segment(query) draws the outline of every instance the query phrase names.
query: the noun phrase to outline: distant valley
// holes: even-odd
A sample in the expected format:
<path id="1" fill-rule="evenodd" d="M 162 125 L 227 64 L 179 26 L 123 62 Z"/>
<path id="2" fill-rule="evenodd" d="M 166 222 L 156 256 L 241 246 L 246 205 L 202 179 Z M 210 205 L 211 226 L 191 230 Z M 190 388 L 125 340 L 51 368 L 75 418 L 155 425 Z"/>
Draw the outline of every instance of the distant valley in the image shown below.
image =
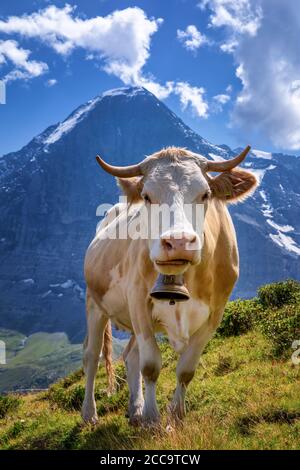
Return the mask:
<path id="1" fill-rule="evenodd" d="M 26 392 L 30 389 L 43 389 L 48 387 L 52 383 L 74 371 L 82 367 L 82 344 L 70 344 L 66 333 L 36 333 L 27 337 L 22 334 L 15 331 L 0 329 L 0 339 L 6 343 L 6 365 L 0 365 L 0 394 L 5 392 L 12 391 Z M 113 354 L 115 359 L 121 355 L 124 347 L 124 341 L 114 338 L 113 343 Z"/>

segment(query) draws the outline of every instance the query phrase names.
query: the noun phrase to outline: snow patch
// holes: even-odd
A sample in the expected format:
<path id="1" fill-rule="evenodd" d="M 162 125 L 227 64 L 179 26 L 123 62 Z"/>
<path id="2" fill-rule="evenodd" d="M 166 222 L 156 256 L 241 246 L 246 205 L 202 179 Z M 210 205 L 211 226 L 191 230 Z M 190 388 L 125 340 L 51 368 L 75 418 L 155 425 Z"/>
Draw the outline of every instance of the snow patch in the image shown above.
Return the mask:
<path id="1" fill-rule="evenodd" d="M 84 289 L 79 286 L 74 280 L 70 279 L 69 279 L 63 283 L 51 284 L 50 283 L 50 287 L 55 288 L 69 289 L 72 288 L 74 292 L 74 293 L 78 294 L 79 298 L 84 300 L 85 298 L 85 294 Z M 62 297 L 64 293 L 60 293 L 59 292 L 58 297 Z"/>
<path id="2" fill-rule="evenodd" d="M 222 148 L 217 146 L 218 145 L 215 145 L 211 143 L 205 139 L 202 138 L 202 142 L 207 145 L 207 146 L 213 150 L 214 150 L 225 155 L 226 157 L 228 154 L 228 152 Z"/>
<path id="3" fill-rule="evenodd" d="M 272 153 L 259 150 L 255 149 L 254 148 L 251 152 L 258 157 L 261 158 L 269 160 L 272 159 Z"/>
<path id="4" fill-rule="evenodd" d="M 73 281 L 69 279 L 70 280 L 68 280 L 62 284 L 60 286 L 65 289 L 67 289 L 73 287 L 74 281 Z"/>
<path id="5" fill-rule="evenodd" d="M 35 283 L 35 281 L 33 279 L 30 278 L 22 280 L 23 283 L 29 285 L 34 285 Z"/>
<path id="6" fill-rule="evenodd" d="M 107 91 L 102 94 L 102 97 L 113 96 L 134 96 L 138 95 L 142 93 L 146 93 L 144 88 L 140 87 L 135 87 L 131 88 L 125 87 L 122 87 L 118 88 L 110 90 Z"/>
<path id="7" fill-rule="evenodd" d="M 44 140 L 44 144 L 49 145 L 54 143 L 58 141 L 63 135 L 68 133 L 75 127 L 77 123 L 81 121 L 84 116 L 92 109 L 93 109 L 96 104 L 100 99 L 100 97 L 96 97 L 95 99 L 88 101 L 88 103 L 80 107 L 77 111 L 64 121 L 58 125 L 54 131 Z"/>
<path id="8" fill-rule="evenodd" d="M 289 236 L 288 236 L 281 232 L 276 233 L 278 234 L 269 234 L 270 237 L 274 243 L 290 252 L 292 252 L 298 255 L 300 255 L 300 248 L 293 239 Z"/>
<path id="9" fill-rule="evenodd" d="M 257 177 L 259 181 L 260 184 L 264 177 L 266 172 L 272 170 L 276 168 L 276 165 L 272 165 L 272 164 L 267 167 L 268 168 L 262 169 L 254 169 L 252 168 L 251 170 Z"/>
<path id="10" fill-rule="evenodd" d="M 260 190 L 259 193 L 264 201 L 267 202 L 267 198 L 266 194 L 264 190 Z"/>
<path id="11" fill-rule="evenodd" d="M 273 220 L 267 219 L 267 222 L 271 227 L 277 231 L 277 233 L 275 234 L 269 234 L 269 236 L 272 240 L 274 243 L 290 252 L 292 252 L 298 255 L 300 255 L 300 248 L 292 238 L 285 234 L 294 231 L 294 227 L 293 227 L 289 225 L 281 225 L 274 222 Z"/>
<path id="12" fill-rule="evenodd" d="M 52 290 L 48 290 L 48 291 L 41 295 L 41 298 L 45 298 L 52 293 Z"/>
<path id="13" fill-rule="evenodd" d="M 289 232 L 294 231 L 294 227 L 293 227 L 289 225 L 281 225 L 277 224 L 273 221 L 269 219 L 267 219 L 267 223 L 274 228 L 279 231 L 285 233 Z"/>
<path id="14" fill-rule="evenodd" d="M 273 207 L 272 209 L 271 205 L 267 204 L 263 204 L 262 207 L 262 212 L 263 216 L 267 218 L 269 217 L 273 217 Z"/>
<path id="15" fill-rule="evenodd" d="M 245 214 L 235 213 L 235 217 L 240 220 L 250 225 L 259 227 L 259 225 L 254 219 L 249 216 Z"/>
<path id="16" fill-rule="evenodd" d="M 272 217 L 273 211 L 273 209 L 271 205 L 268 201 L 266 193 L 264 190 L 260 190 L 259 193 L 264 202 L 261 206 L 262 208 L 262 210 L 261 211 L 264 216 L 264 217 L 268 218 Z"/>
<path id="17" fill-rule="evenodd" d="M 209 153 L 209 156 L 213 159 L 211 160 L 218 161 L 224 161 L 226 160 L 222 157 L 213 153 Z"/>

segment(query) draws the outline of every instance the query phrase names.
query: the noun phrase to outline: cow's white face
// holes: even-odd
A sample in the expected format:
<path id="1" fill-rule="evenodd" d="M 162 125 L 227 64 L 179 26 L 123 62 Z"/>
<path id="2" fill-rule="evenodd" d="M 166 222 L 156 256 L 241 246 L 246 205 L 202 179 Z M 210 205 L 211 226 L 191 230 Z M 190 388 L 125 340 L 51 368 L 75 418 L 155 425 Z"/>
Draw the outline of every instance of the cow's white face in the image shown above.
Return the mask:
<path id="1" fill-rule="evenodd" d="M 189 266 L 199 263 L 201 256 L 201 250 L 203 242 L 203 225 L 207 202 L 211 193 L 209 185 L 199 165 L 191 155 L 191 158 L 187 157 L 179 161 L 166 158 L 159 158 L 149 164 L 147 175 L 143 180 L 143 188 L 141 193 L 151 218 L 151 224 L 155 224 L 158 229 L 154 231 L 155 237 L 149 239 L 150 258 L 158 272 L 165 274 L 180 274 L 187 270 Z"/>
<path id="2" fill-rule="evenodd" d="M 149 229 L 149 212 L 151 216 L 151 225 L 153 218 L 153 207 L 162 209 L 162 219 L 156 218 L 156 225 L 155 237 L 151 233 L 148 238 L 150 257 L 159 272 L 165 274 L 180 274 L 186 271 L 190 265 L 198 264 L 201 259 L 201 252 L 204 236 L 204 223 L 207 206 L 210 198 L 217 198 L 225 202 L 236 202 L 250 195 L 257 185 L 256 176 L 242 168 L 236 168 L 245 158 L 250 149 L 249 145 L 237 157 L 219 162 L 210 161 L 185 149 L 173 147 L 164 149 L 146 158 L 140 163 L 123 167 L 116 167 L 108 164 L 97 155 L 97 161 L 104 170 L 119 178 L 119 183 L 128 198 L 130 203 L 140 201 L 142 197 L 145 203 L 147 222 Z M 208 172 L 221 172 L 216 177 L 209 176 Z M 164 211 L 167 207 L 168 217 Z"/>

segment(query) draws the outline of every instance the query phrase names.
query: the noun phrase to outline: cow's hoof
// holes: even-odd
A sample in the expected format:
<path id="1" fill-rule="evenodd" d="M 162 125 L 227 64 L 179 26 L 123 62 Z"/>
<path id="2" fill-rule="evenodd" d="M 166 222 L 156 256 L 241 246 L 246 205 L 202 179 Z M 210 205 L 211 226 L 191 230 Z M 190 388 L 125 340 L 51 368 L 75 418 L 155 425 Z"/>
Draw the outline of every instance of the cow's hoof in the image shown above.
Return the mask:
<path id="1" fill-rule="evenodd" d="M 150 416 L 152 417 L 147 417 L 143 416 L 141 420 L 141 423 L 144 428 L 150 430 L 156 431 L 160 431 L 161 429 L 161 425 L 160 416 L 154 416 L 156 417 Z"/>
<path id="2" fill-rule="evenodd" d="M 132 426 L 137 427 L 142 425 L 142 416 L 140 415 L 136 415 L 129 417 L 129 424 Z"/>
<path id="3" fill-rule="evenodd" d="M 142 402 L 137 404 L 131 405 L 130 403 L 129 407 L 126 417 L 129 418 L 129 424 L 135 426 L 139 426 L 141 423 L 144 405 L 144 403 Z"/>
<path id="4" fill-rule="evenodd" d="M 168 423 L 172 426 L 182 426 L 183 422 L 184 419 L 186 414 L 185 407 L 183 404 L 173 403 L 171 403 L 168 408 Z"/>
<path id="5" fill-rule="evenodd" d="M 86 424 L 96 425 L 98 422 L 98 418 L 96 408 L 94 405 L 91 405 L 83 404 L 82 410 L 81 414 L 82 418 Z"/>
<path id="6" fill-rule="evenodd" d="M 98 417 L 97 415 L 89 416 L 82 415 L 82 419 L 83 418 L 85 424 L 89 424 L 93 426 L 97 425 L 98 421 Z"/>

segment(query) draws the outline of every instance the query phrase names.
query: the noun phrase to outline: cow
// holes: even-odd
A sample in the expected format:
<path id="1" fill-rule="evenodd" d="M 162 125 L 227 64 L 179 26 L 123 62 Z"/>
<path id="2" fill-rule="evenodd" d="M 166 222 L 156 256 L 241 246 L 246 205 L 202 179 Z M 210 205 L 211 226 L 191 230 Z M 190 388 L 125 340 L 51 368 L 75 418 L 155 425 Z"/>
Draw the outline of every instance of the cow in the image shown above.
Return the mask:
<path id="1" fill-rule="evenodd" d="M 181 421 L 185 415 L 185 396 L 187 387 L 194 375 L 201 353 L 221 322 L 225 306 L 239 275 L 239 258 L 235 230 L 226 205 L 242 201 L 256 189 L 257 181 L 255 175 L 237 166 L 245 159 L 249 149 L 249 145 L 241 154 L 228 160 L 212 161 L 183 148 L 172 147 L 166 148 L 147 157 L 140 163 L 124 167 L 112 166 L 97 155 L 97 161 L 104 170 L 115 177 L 127 198 L 127 203 L 120 203 L 117 211 L 110 211 L 100 224 L 95 237 L 88 248 L 85 259 L 85 276 L 87 287 L 86 305 L 87 315 L 87 335 L 84 346 L 84 369 L 86 376 L 86 385 L 82 413 L 84 421 L 95 424 L 98 420 L 94 393 L 94 384 L 101 350 L 105 356 L 110 385 L 112 385 L 111 346 L 111 322 L 117 327 L 129 331 L 132 335 L 123 355 L 126 367 L 129 390 L 129 403 L 128 414 L 130 424 L 156 425 L 160 418 L 156 400 L 156 385 L 162 364 L 156 333 L 161 332 L 167 336 L 172 347 L 179 355 L 176 371 L 177 385 L 169 408 L 171 417 Z M 113 225 L 121 229 L 134 223 L 142 208 L 148 212 L 154 204 L 166 204 L 174 208 L 176 221 L 163 229 L 155 239 L 138 237 L 111 238 L 103 236 Z M 152 298 L 150 293 L 159 274 L 182 275 L 190 296 L 189 300 L 172 305 L 165 301 Z M 185 204 L 203 208 L 203 223 L 196 229 L 186 215 Z M 143 397 L 143 380 L 145 393 Z"/>

